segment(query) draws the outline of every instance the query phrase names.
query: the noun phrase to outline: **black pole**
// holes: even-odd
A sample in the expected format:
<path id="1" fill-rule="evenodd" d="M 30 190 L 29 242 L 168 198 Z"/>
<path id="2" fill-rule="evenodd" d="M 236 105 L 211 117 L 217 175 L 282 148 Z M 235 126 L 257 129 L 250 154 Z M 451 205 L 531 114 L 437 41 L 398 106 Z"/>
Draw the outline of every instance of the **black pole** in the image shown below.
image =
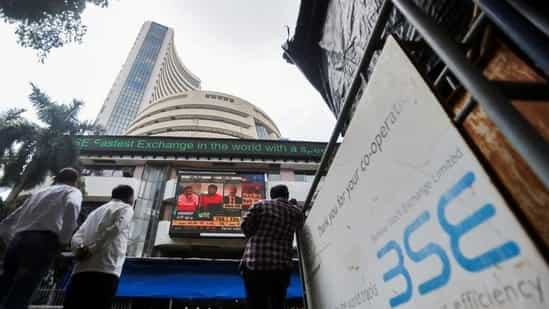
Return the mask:
<path id="1" fill-rule="evenodd" d="M 376 48 L 380 46 L 379 42 L 385 25 L 393 6 L 391 0 L 385 0 L 381 9 L 380 14 L 372 32 L 358 67 L 354 74 L 352 83 L 345 97 L 344 103 L 331 136 L 328 144 L 323 154 L 320 165 L 316 173 L 305 202 L 305 210 L 307 211 L 312 207 L 311 202 L 315 191 L 325 170 L 329 167 L 332 155 L 337 145 L 337 141 L 345 125 L 350 119 L 350 112 L 355 102 L 355 98 L 360 86 L 360 76 L 361 72 L 366 70 L 370 63 Z"/>
<path id="2" fill-rule="evenodd" d="M 337 141 L 344 126 L 350 119 L 350 112 L 355 102 L 355 98 L 360 86 L 360 74 L 369 66 L 375 50 L 380 46 L 379 42 L 385 25 L 393 7 L 391 0 L 385 0 L 382 7 L 377 21 L 375 25 L 356 71 L 354 74 L 352 83 L 345 97 L 344 103 L 326 149 L 324 151 L 319 168 L 318 168 L 305 202 L 304 207 L 305 214 L 312 207 L 311 202 L 320 181 L 328 167 L 331 161 L 332 155 L 336 149 L 337 145 Z M 309 302 L 307 296 L 307 287 L 304 274 L 303 255 L 300 244 L 302 238 L 301 233 L 297 233 L 297 248 L 299 257 L 299 268 L 302 281 L 302 287 L 304 295 L 304 308 L 311 309 L 315 309 L 309 307 Z"/>

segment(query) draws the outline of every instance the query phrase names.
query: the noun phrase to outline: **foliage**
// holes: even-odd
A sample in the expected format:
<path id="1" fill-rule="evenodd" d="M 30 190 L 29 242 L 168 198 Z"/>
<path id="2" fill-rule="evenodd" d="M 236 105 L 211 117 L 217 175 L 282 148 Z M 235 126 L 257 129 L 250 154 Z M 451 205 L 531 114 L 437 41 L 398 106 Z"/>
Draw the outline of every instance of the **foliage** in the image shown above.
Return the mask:
<path id="1" fill-rule="evenodd" d="M 0 185 L 14 186 L 5 203 L 10 204 L 22 190 L 31 188 L 43 182 L 48 174 L 54 174 L 62 168 L 77 165 L 79 152 L 78 148 L 74 142 L 72 136 L 91 133 L 100 134 L 102 129 L 89 122 L 77 120 L 78 114 L 83 105 L 83 101 L 75 100 L 68 104 L 62 104 L 55 102 L 35 85 L 31 83 L 32 91 L 29 97 L 39 119 L 39 123 L 33 123 L 21 116 L 24 110 L 20 109 L 11 109 L 0 115 L 0 154 L 6 159 L 1 162 L 4 174 L 0 181 Z"/>
<path id="2" fill-rule="evenodd" d="M 110 0 L 0 0 L 0 16 L 5 22 L 18 25 L 15 32 L 19 44 L 24 47 L 29 47 L 37 50 L 40 59 L 42 63 L 52 48 L 58 48 L 73 42 L 80 43 L 87 30 L 87 26 L 82 24 L 81 15 L 85 9 L 87 3 L 91 3 L 97 6 L 104 7 L 108 6 Z"/>

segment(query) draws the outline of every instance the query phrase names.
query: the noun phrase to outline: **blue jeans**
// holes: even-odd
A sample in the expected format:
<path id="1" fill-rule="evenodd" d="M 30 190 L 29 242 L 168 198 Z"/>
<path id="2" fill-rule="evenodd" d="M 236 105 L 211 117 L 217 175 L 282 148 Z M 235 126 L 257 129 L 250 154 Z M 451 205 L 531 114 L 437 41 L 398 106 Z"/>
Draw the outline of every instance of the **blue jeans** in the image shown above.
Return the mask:
<path id="1" fill-rule="evenodd" d="M 59 252 L 60 248 L 57 235 L 53 233 L 44 231 L 27 231 L 16 234 L 8 246 L 4 259 L 3 272 L 0 278 L 0 309 L 27 309 L 31 298 Z"/>

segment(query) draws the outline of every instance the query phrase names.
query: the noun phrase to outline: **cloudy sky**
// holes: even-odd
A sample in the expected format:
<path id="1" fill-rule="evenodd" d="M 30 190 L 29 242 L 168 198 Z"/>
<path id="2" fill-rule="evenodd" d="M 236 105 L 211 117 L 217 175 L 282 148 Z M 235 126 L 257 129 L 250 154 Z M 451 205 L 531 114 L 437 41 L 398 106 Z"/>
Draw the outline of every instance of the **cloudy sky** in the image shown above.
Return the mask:
<path id="1" fill-rule="evenodd" d="M 296 140 L 327 141 L 336 121 L 318 94 L 296 67 L 285 62 L 282 58 L 281 44 L 287 39 L 287 25 L 293 33 L 300 1 L 292 0 L 262 1 L 252 0 L 115 0 L 109 8 L 103 9 L 90 6 L 84 13 L 83 20 L 89 28 L 82 44 L 74 44 L 52 51 L 44 64 L 39 63 L 35 51 L 17 46 L 13 25 L 0 23 L 0 68 L 2 72 L 0 76 L 0 111 L 13 107 L 31 107 L 26 98 L 30 91 L 29 82 L 34 82 L 56 100 L 64 102 L 76 97 L 87 102 L 80 118 L 94 120 L 144 21 L 151 20 L 174 28 L 176 49 L 183 63 L 202 80 L 202 89 L 221 91 L 241 97 L 257 105 L 269 114 L 277 124 L 285 137 Z"/>

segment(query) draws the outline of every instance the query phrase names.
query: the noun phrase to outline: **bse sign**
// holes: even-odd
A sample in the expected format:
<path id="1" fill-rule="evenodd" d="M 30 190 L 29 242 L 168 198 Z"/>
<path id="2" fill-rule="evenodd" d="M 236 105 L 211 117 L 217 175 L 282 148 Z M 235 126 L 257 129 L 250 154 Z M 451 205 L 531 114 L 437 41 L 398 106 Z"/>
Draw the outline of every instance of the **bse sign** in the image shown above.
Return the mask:
<path id="1" fill-rule="evenodd" d="M 488 308 L 549 308 L 549 270 L 546 263 L 443 110 L 435 97 L 394 39 L 389 38 L 365 92 L 358 105 L 345 137 L 318 194 L 302 234 L 301 246 L 308 301 L 311 308 L 347 309 L 352 308 L 403 308 L 477 309 Z"/>

